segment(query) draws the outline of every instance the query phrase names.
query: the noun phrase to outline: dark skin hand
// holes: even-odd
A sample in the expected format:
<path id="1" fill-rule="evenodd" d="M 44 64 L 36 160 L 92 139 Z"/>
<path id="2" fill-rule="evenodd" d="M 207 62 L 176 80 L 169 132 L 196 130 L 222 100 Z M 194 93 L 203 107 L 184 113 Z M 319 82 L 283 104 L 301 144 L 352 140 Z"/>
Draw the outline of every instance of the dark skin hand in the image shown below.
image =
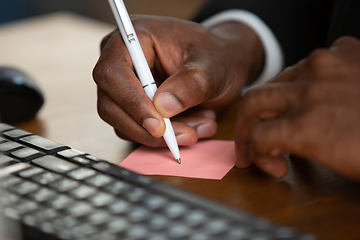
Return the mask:
<path id="1" fill-rule="evenodd" d="M 288 168 L 286 160 L 282 157 L 282 153 L 293 154 L 305 158 L 314 159 L 324 166 L 350 178 L 360 180 L 360 44 L 360 40 L 350 37 L 344 37 L 339 39 L 328 49 L 317 50 L 308 57 L 292 67 L 287 68 L 268 84 L 252 88 L 244 97 L 243 103 L 237 119 L 236 141 L 237 167 L 246 167 L 254 163 L 260 168 L 272 176 L 280 178 L 286 175 Z"/>
<path id="2" fill-rule="evenodd" d="M 129 54 L 118 31 L 114 31 L 104 38 L 101 47 L 101 55 L 93 71 L 93 76 L 98 88 L 98 110 L 100 117 L 114 127 L 118 135 L 122 138 L 141 143 L 150 146 L 165 146 L 162 136 L 165 130 L 164 117 L 170 118 L 176 116 L 172 121 L 175 134 L 179 145 L 187 145 L 195 143 L 199 138 L 206 138 L 214 135 L 218 127 L 215 121 L 217 111 L 230 103 L 240 95 L 242 87 L 256 78 L 261 71 L 264 57 L 262 46 L 255 33 L 244 24 L 232 22 L 220 25 L 210 30 L 197 23 L 166 17 L 142 16 L 133 16 L 132 20 L 146 58 L 151 69 L 158 86 L 153 103 L 145 94 L 133 68 Z"/>

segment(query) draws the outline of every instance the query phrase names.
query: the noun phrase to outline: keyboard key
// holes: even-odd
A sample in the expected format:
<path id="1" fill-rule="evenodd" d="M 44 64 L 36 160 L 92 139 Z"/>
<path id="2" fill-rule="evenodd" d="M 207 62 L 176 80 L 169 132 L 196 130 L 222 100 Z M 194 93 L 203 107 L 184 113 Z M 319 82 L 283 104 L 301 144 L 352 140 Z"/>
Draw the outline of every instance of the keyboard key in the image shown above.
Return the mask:
<path id="1" fill-rule="evenodd" d="M 31 161 L 33 163 L 49 170 L 53 171 L 57 173 L 63 174 L 71 170 L 78 168 L 78 166 L 77 165 L 61 159 L 55 157 L 53 156 L 48 155 L 41 157 Z"/>
<path id="2" fill-rule="evenodd" d="M 146 239 L 149 240 L 168 240 L 168 236 L 164 233 L 158 232 L 154 232 L 156 233 L 151 233 L 151 235 Z"/>
<path id="3" fill-rule="evenodd" d="M 130 190 L 127 194 L 127 198 L 130 202 L 134 203 L 142 200 L 146 198 L 146 196 L 147 192 L 144 189 L 140 188 L 134 188 Z"/>
<path id="4" fill-rule="evenodd" d="M 106 231 L 93 235 L 87 237 L 91 237 L 90 238 L 86 240 L 100 240 L 98 239 L 105 240 L 116 240 L 120 239 L 114 234 L 110 233 Z"/>
<path id="5" fill-rule="evenodd" d="M 184 219 L 187 224 L 188 225 L 194 227 L 203 224 L 208 218 L 205 213 L 201 210 L 192 210 L 188 212 Z"/>
<path id="6" fill-rule="evenodd" d="M 85 180 L 85 183 L 92 185 L 96 187 L 102 187 L 108 185 L 113 182 L 115 181 L 115 179 L 109 176 L 102 174 L 97 174 L 96 176 L 89 178 Z"/>
<path id="7" fill-rule="evenodd" d="M 155 195 L 151 196 L 150 196 L 145 199 L 144 200 L 145 205 L 150 209 L 152 210 L 156 210 L 162 207 L 166 206 L 166 205 L 168 202 L 168 200 L 161 196 Z"/>
<path id="8" fill-rule="evenodd" d="M 135 178 L 139 175 L 137 174 L 129 171 L 116 165 L 105 162 L 99 162 L 101 163 L 94 164 L 92 167 L 100 171 L 125 180 L 131 180 Z"/>
<path id="9" fill-rule="evenodd" d="M 3 156 L 0 152 L 0 166 L 8 166 L 9 164 L 15 162 L 13 163 L 18 162 L 16 160 L 8 156 L 4 155 Z"/>
<path id="10" fill-rule="evenodd" d="M 112 203 L 115 199 L 116 198 L 112 195 L 102 192 L 99 193 L 89 199 L 90 202 L 96 207 L 101 207 L 106 206 Z"/>
<path id="11" fill-rule="evenodd" d="M 70 161 L 85 167 L 91 167 L 94 162 L 94 161 L 91 160 L 83 157 L 75 157 L 68 160 Z"/>
<path id="12" fill-rule="evenodd" d="M 73 228 L 73 232 L 74 236 L 80 237 L 81 240 L 81 237 L 86 237 L 85 240 L 87 237 L 88 236 L 98 232 L 97 228 L 96 227 L 86 223 L 76 226 Z"/>
<path id="13" fill-rule="evenodd" d="M 212 238 L 208 235 L 202 232 L 196 232 L 192 234 L 189 238 L 189 240 L 214 240 L 216 239 Z M 240 238 L 241 240 L 243 239 L 241 238 Z M 233 239 L 236 240 L 238 239 Z M 245 239 L 247 239 L 246 237 Z M 231 240 L 233 240 L 232 238 Z"/>
<path id="14" fill-rule="evenodd" d="M 185 238 L 189 236 L 191 232 L 191 229 L 185 225 L 180 223 L 174 223 L 169 227 L 168 232 L 169 237 L 173 239 L 181 239 Z"/>
<path id="15" fill-rule="evenodd" d="M 67 149 L 62 151 L 57 152 L 57 156 L 58 155 L 67 159 L 70 159 L 78 156 L 85 155 L 85 153 L 77 150 L 71 149 Z"/>
<path id="16" fill-rule="evenodd" d="M 55 219 L 52 221 L 53 225 L 55 228 L 60 230 L 67 229 L 79 224 L 79 220 L 71 216 L 63 216 L 65 217 Z"/>
<path id="17" fill-rule="evenodd" d="M 104 161 L 107 162 L 104 160 L 90 155 L 86 155 L 84 158 L 88 159 L 94 162 L 99 162 Z"/>
<path id="18" fill-rule="evenodd" d="M 2 194 L 1 197 L 1 201 L 4 205 L 15 206 L 20 203 L 21 199 L 21 196 L 20 196 L 16 194 L 10 193 L 12 192 L 7 192 L 6 194 Z"/>
<path id="19" fill-rule="evenodd" d="M 150 233 L 147 228 L 146 225 L 140 224 L 136 225 L 131 225 L 127 232 L 127 237 L 130 239 L 139 240 L 146 239 L 146 238 Z"/>
<path id="20" fill-rule="evenodd" d="M 89 222 L 94 225 L 99 225 L 104 224 L 110 221 L 112 221 L 112 217 L 111 214 L 106 211 L 98 211 L 92 214 L 88 217 Z"/>
<path id="21" fill-rule="evenodd" d="M 50 205 L 55 209 L 60 210 L 70 206 L 75 202 L 72 198 L 66 195 L 62 194 L 60 196 L 59 194 L 56 198 L 49 202 Z"/>
<path id="22" fill-rule="evenodd" d="M 150 212 L 144 208 L 140 207 L 134 207 L 128 214 L 128 218 L 129 218 L 131 222 L 135 223 L 139 223 L 144 221 L 148 219 L 150 216 Z"/>
<path id="23" fill-rule="evenodd" d="M 23 220 L 26 225 L 35 227 L 36 225 L 37 227 L 38 223 L 36 220 L 35 216 L 34 216 L 31 214 L 25 214 L 27 215 L 23 216 Z"/>
<path id="24" fill-rule="evenodd" d="M 29 194 L 29 197 L 38 202 L 42 202 L 47 201 L 56 197 L 58 194 L 54 191 L 47 188 L 41 188 L 41 189 L 33 193 Z"/>
<path id="25" fill-rule="evenodd" d="M 131 210 L 131 205 L 127 202 L 121 199 L 118 200 L 109 206 L 110 211 L 114 214 L 122 214 L 127 212 Z"/>
<path id="26" fill-rule="evenodd" d="M 80 201 L 71 206 L 67 209 L 67 213 L 72 216 L 77 218 L 80 217 L 87 215 L 88 215 L 94 212 L 95 210 L 91 205 L 85 202 Z"/>
<path id="27" fill-rule="evenodd" d="M 97 189 L 86 185 L 82 185 L 77 188 L 73 189 L 75 190 L 70 190 L 68 193 L 72 195 L 74 197 L 78 199 L 84 199 L 92 196 L 96 194 L 97 193 Z"/>
<path id="28" fill-rule="evenodd" d="M 9 188 L 9 190 L 20 195 L 24 195 L 37 190 L 40 188 L 37 184 L 27 181 L 24 182 L 19 183 L 21 184 L 14 185 Z"/>
<path id="29" fill-rule="evenodd" d="M 130 190 L 131 189 L 131 185 L 127 183 L 120 181 L 119 181 L 105 187 L 106 190 L 112 192 L 114 194 L 116 194 L 125 193 L 125 192 Z"/>
<path id="30" fill-rule="evenodd" d="M 39 204 L 33 201 L 23 199 L 21 203 L 17 205 L 16 209 L 18 210 L 20 214 L 22 214 L 33 211 L 39 208 Z"/>
<path id="31" fill-rule="evenodd" d="M 34 218 L 35 216 L 35 221 L 39 223 L 44 221 L 47 220 L 54 218 L 58 215 L 56 210 L 47 208 L 45 209 L 41 209 L 33 214 Z"/>
<path id="32" fill-rule="evenodd" d="M 175 203 L 170 203 L 167 207 L 166 205 L 165 211 L 166 215 L 170 218 L 177 218 L 181 216 L 187 212 L 187 208 L 184 204 L 177 202 L 173 202 Z"/>
<path id="33" fill-rule="evenodd" d="M 11 139 L 16 140 L 21 137 L 29 135 L 34 135 L 26 131 L 19 129 L 12 129 L 14 130 L 10 130 L 3 133 L 3 135 Z"/>
<path id="34" fill-rule="evenodd" d="M 27 162 L 31 160 L 39 157 L 45 155 L 45 153 L 43 153 L 35 149 L 30 148 L 26 147 L 25 147 L 18 150 L 11 152 L 11 154 L 12 156 L 17 158 L 24 162 Z"/>
<path id="35" fill-rule="evenodd" d="M 125 231 L 129 228 L 129 223 L 125 218 L 121 217 L 114 217 L 111 222 L 108 223 L 106 227 L 108 228 L 110 233 L 116 234 L 117 233 L 121 233 Z"/>
<path id="36" fill-rule="evenodd" d="M 32 180 L 38 183 L 43 185 L 47 185 L 53 182 L 61 179 L 62 177 L 61 175 L 51 172 L 47 171 L 43 171 L 43 173 L 35 176 L 31 177 L 31 181 Z"/>
<path id="37" fill-rule="evenodd" d="M 68 173 L 67 175 L 72 178 L 76 180 L 83 180 L 90 177 L 94 176 L 96 174 L 95 170 L 87 168 L 80 168 Z"/>
<path id="38" fill-rule="evenodd" d="M 154 231 L 158 231 L 166 228 L 170 222 L 168 218 L 167 218 L 163 215 L 157 214 L 153 214 L 149 220 L 149 228 Z"/>
<path id="39" fill-rule="evenodd" d="M 296 235 L 292 229 L 288 227 L 279 227 L 281 228 L 277 229 L 275 234 L 276 236 L 277 237 L 281 239 L 291 239 L 295 237 L 296 237 Z"/>
<path id="40" fill-rule="evenodd" d="M 228 230 L 228 227 L 229 223 L 222 219 L 212 219 L 206 224 L 205 229 L 206 233 L 213 235 L 215 235 L 223 232 Z"/>
<path id="41" fill-rule="evenodd" d="M 24 182 L 24 180 L 16 176 L 11 176 L 7 177 L 8 178 L 2 180 L 1 183 L 2 187 L 5 189 L 17 184 L 22 183 L 20 182 Z"/>
<path id="42" fill-rule="evenodd" d="M 42 137 L 35 135 L 31 135 L 33 136 L 29 136 L 21 138 L 20 139 L 19 141 L 22 143 L 27 144 L 37 149 L 44 151 L 49 154 L 54 154 L 59 151 L 66 150 L 64 149 L 69 149 L 69 147 L 52 141 Z"/>
<path id="43" fill-rule="evenodd" d="M 49 234 L 55 233 L 55 229 L 51 223 L 48 222 L 44 222 L 40 224 L 40 229 L 46 233 L 51 233 Z"/>
<path id="44" fill-rule="evenodd" d="M 33 176 L 41 173 L 44 172 L 44 169 L 36 167 L 32 167 L 27 169 L 26 169 L 17 173 L 17 175 L 23 178 L 29 178 Z"/>
<path id="45" fill-rule="evenodd" d="M 0 143 L 0 152 L 2 152 L 6 154 L 11 152 L 12 151 L 17 150 L 23 147 L 24 146 L 20 144 L 15 142 L 11 142 L 7 141 L 8 142 L 4 142 Z"/>
<path id="46" fill-rule="evenodd" d="M 231 229 L 227 234 L 228 238 L 231 239 L 246 239 L 250 238 L 252 234 L 251 233 L 248 228 L 244 227 L 238 227 L 234 229 Z"/>
<path id="47" fill-rule="evenodd" d="M 13 129 L 16 128 L 8 124 L 4 123 L 0 123 L 0 132 L 1 132 L 11 129 Z"/>
<path id="48" fill-rule="evenodd" d="M 75 188 L 79 186 L 80 186 L 80 182 L 73 180 L 65 178 L 61 179 L 61 180 L 51 183 L 49 186 L 54 189 L 60 192 L 66 192 Z"/>

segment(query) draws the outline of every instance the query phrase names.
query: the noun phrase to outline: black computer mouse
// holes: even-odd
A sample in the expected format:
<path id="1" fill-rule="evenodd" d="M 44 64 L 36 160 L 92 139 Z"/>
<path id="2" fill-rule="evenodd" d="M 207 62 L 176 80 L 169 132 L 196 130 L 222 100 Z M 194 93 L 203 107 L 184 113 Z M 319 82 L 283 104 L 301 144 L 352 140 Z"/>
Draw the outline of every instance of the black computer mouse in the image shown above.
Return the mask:
<path id="1" fill-rule="evenodd" d="M 41 91 L 33 79 L 29 75 L 18 69 L 12 67 L 4 66 L 0 66 L 0 122 L 11 123 L 9 124 L 17 123 L 28 120 L 34 117 L 44 103 L 44 97 Z"/>

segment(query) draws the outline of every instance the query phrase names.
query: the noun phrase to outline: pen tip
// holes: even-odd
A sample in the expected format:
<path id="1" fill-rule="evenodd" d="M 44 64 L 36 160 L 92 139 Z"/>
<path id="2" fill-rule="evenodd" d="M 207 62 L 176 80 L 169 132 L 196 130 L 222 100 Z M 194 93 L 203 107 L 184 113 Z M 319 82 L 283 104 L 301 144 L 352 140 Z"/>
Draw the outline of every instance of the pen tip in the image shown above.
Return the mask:
<path id="1" fill-rule="evenodd" d="M 181 158 L 178 158 L 177 160 L 180 165 L 181 163 Z"/>

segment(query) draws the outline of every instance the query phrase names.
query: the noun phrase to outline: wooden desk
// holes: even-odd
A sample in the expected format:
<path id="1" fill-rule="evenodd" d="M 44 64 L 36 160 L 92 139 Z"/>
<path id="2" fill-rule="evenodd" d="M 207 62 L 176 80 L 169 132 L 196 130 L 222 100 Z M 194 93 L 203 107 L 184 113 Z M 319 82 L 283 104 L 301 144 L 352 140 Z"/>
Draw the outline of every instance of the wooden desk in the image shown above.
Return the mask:
<path id="1" fill-rule="evenodd" d="M 12 65 L 29 73 L 39 84 L 45 94 L 46 102 L 36 119 L 17 125 L 18 127 L 53 140 L 117 163 L 124 159 L 134 148 L 133 144 L 117 138 L 110 127 L 99 118 L 96 111 L 96 88 L 91 75 L 92 69 L 99 55 L 99 43 L 102 37 L 115 27 L 66 13 L 60 13 L 0 26 L 0 65 Z M 267 176 L 254 167 L 243 169 L 233 169 L 222 181 L 157 176 L 156 178 L 175 186 L 266 218 L 276 223 L 292 226 L 301 232 L 313 233 L 323 238 L 336 240 L 353 239 L 360 239 L 360 184 L 343 178 L 309 161 L 295 160 L 291 163 L 290 173 L 280 181 Z M 240 102 L 237 102 L 219 118 L 220 127 L 216 139 L 233 139 L 234 123 L 236 112 Z"/>

